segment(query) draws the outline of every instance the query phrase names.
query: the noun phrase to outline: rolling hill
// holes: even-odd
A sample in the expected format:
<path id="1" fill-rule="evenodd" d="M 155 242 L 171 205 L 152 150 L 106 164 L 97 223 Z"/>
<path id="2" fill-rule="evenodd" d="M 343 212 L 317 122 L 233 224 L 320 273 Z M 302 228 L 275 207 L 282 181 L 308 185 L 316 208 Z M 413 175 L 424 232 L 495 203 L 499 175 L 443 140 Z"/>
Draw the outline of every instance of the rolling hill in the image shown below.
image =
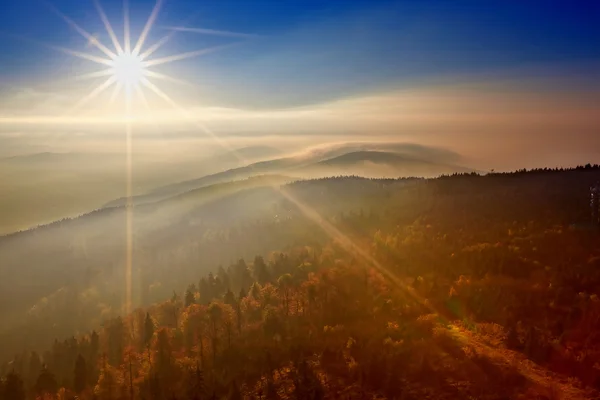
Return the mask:
<path id="1" fill-rule="evenodd" d="M 356 151 L 326 160 L 320 162 L 307 168 L 306 171 L 312 171 L 323 176 L 348 175 L 356 175 L 366 177 L 407 177 L 411 176 L 418 177 L 434 177 L 446 174 L 469 172 L 474 170 L 465 167 L 454 165 L 445 164 L 424 160 L 412 158 L 403 154 L 380 151 Z"/>
<path id="2" fill-rule="evenodd" d="M 350 143 L 312 148 L 293 155 L 259 162 L 190 180 L 161 187 L 142 195 L 134 196 L 133 203 L 138 205 L 157 201 L 209 185 L 247 178 L 259 174 L 282 174 L 300 179 L 307 179 L 341 175 L 348 176 L 353 175 L 367 177 L 432 177 L 459 172 L 470 172 L 474 170 L 455 164 L 461 160 L 459 155 L 448 150 L 407 143 Z M 120 206 L 126 203 L 125 197 L 106 203 L 104 207 Z"/>
<path id="3" fill-rule="evenodd" d="M 66 217 L 73 217 L 97 208 L 123 195 L 126 187 L 126 156 L 121 152 L 43 152 L 0 158 L 0 235 L 51 222 Z M 247 146 L 236 150 L 245 161 L 240 160 L 230 151 L 221 151 L 215 154 L 208 150 L 203 153 L 194 149 L 175 156 L 139 149 L 133 155 L 134 194 L 143 194 L 155 189 L 176 182 L 216 173 L 280 155 L 281 150 L 270 146 Z"/>

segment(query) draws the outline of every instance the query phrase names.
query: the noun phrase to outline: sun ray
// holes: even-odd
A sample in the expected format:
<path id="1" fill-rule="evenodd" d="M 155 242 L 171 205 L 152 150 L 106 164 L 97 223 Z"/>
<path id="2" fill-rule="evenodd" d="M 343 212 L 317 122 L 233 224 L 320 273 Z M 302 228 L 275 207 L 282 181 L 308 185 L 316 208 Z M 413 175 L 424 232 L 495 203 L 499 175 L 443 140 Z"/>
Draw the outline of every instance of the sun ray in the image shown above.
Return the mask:
<path id="1" fill-rule="evenodd" d="M 211 29 L 201 28 L 190 28 L 182 26 L 174 26 L 166 28 L 173 31 L 195 33 L 206 35 L 221 36 L 225 37 L 246 38 L 248 39 L 261 37 L 258 35 L 239 32 L 227 31 Z"/>
<path id="2" fill-rule="evenodd" d="M 129 12 L 129 5 L 128 0 L 123 0 L 124 27 L 124 51 L 129 54 L 131 51 L 130 27 Z"/>
<path id="3" fill-rule="evenodd" d="M 416 301 L 432 310 L 433 313 L 437 310 L 428 303 L 412 288 L 403 283 L 391 270 L 380 263 L 366 250 L 332 224 L 327 221 L 313 208 L 299 200 L 288 191 L 276 185 L 271 186 L 297 207 L 302 214 L 322 229 L 331 239 L 336 241 L 346 252 L 359 258 L 367 265 L 374 267 L 395 285 L 404 291 L 404 293 Z M 142 78 L 141 83 L 172 106 L 179 112 L 189 121 L 201 129 L 213 139 L 218 144 L 225 149 L 231 151 L 233 155 L 243 162 L 246 161 L 243 157 L 224 140 L 220 138 L 205 125 L 189 114 L 186 110 L 181 107 L 165 93 L 145 78 Z"/>
<path id="4" fill-rule="evenodd" d="M 125 312 L 130 314 L 132 306 L 132 294 L 133 290 L 132 283 L 133 261 L 133 205 L 132 198 L 133 192 L 132 187 L 133 169 L 132 154 L 133 150 L 132 141 L 132 124 L 128 117 L 126 120 L 126 197 L 126 252 L 125 279 L 126 293 Z M 130 91 L 126 90 L 129 94 L 127 96 L 126 113 L 130 116 L 131 106 Z"/>
<path id="5" fill-rule="evenodd" d="M 180 108 L 175 101 L 171 99 L 168 95 L 161 90 L 155 85 L 146 78 L 144 76 L 140 81 L 142 85 L 143 85 L 155 93 L 156 95 L 160 97 L 168 103 L 175 108 L 179 109 Z"/>
<path id="6" fill-rule="evenodd" d="M 100 64 L 110 66 L 112 66 L 112 62 L 111 60 L 87 53 L 77 51 L 60 46 L 53 45 L 42 41 L 30 38 L 25 36 L 12 34 L 6 34 L 6 35 L 22 41 L 32 43 L 41 46 L 73 56 Z"/>
<path id="7" fill-rule="evenodd" d="M 155 118 L 152 114 L 152 109 L 144 92 L 140 84 L 136 84 L 134 88 L 142 104 L 146 110 L 148 114 L 143 119 L 148 119 L 153 122 L 155 128 L 158 128 L 157 131 L 161 138 L 165 139 L 165 136 L 162 125 L 159 118 Z"/>
<path id="8" fill-rule="evenodd" d="M 160 47 L 166 43 L 174 36 L 175 32 L 174 31 L 167 35 L 162 38 L 157 42 L 148 48 L 148 49 L 139 55 L 140 59 L 144 60 L 157 51 Z"/>
<path id="9" fill-rule="evenodd" d="M 81 35 L 108 57 L 108 59 L 86 53 L 55 46 L 49 47 L 75 57 L 110 67 L 111 68 L 79 75 L 76 79 L 89 79 L 109 76 L 106 80 L 93 88 L 90 93 L 81 98 L 67 113 L 74 113 L 114 85 L 108 104 L 113 104 L 117 98 L 125 100 L 124 117 L 115 121 L 125 123 L 126 174 L 126 203 L 125 242 L 126 250 L 124 264 L 125 298 L 123 304 L 124 312 L 129 313 L 132 307 L 133 280 L 134 224 L 133 181 L 133 127 L 134 119 L 132 114 L 133 98 L 136 94 L 140 102 L 148 111 L 147 118 L 154 120 L 149 102 L 141 85 L 148 89 L 182 114 L 186 120 L 192 121 L 204 133 L 224 148 L 235 152 L 226 139 L 219 137 L 187 110 L 181 107 L 148 78 L 158 79 L 189 85 L 189 83 L 162 73 L 147 70 L 148 67 L 160 65 L 204 55 L 241 43 L 234 43 L 181 53 L 151 60 L 149 58 L 176 34 L 177 28 L 171 31 L 148 49 L 142 51 L 151 31 L 157 20 L 164 0 L 157 0 L 133 48 L 131 41 L 129 0 L 123 0 L 123 41 L 120 42 L 99 0 L 93 0 L 97 11 L 112 42 L 115 52 L 110 49 L 68 17 L 53 7 L 56 13 Z M 232 32 L 206 30 L 199 33 L 245 38 L 249 35 Z M 71 120 L 91 121 L 93 119 L 77 116 Z M 98 117 L 93 121 L 106 122 L 104 118 Z"/>
<path id="10" fill-rule="evenodd" d="M 229 47 L 239 44 L 240 43 L 234 43 L 232 44 L 222 45 L 194 51 L 183 53 L 178 54 L 161 58 L 150 60 L 144 62 L 144 67 L 148 67 L 160 65 L 176 61 L 178 61 L 203 55 L 210 53 Z"/>
<path id="11" fill-rule="evenodd" d="M 218 145 L 230 152 L 242 162 L 248 163 L 229 143 L 228 141 L 221 138 L 217 135 L 207 126 L 189 113 L 187 110 L 180 106 L 165 93 L 145 78 L 141 79 L 142 84 L 168 103 L 170 105 L 179 113 L 181 114 L 183 118 L 191 123 L 198 128 Z"/>
<path id="12" fill-rule="evenodd" d="M 107 32 L 110 37 L 117 54 L 124 53 L 121 45 L 119 42 L 107 16 L 102 7 L 99 0 L 94 0 L 95 6 Z"/>
<path id="13" fill-rule="evenodd" d="M 180 84 L 188 86 L 194 85 L 190 82 L 181 79 L 175 78 L 165 74 L 147 70 L 145 72 L 144 70 L 144 75 L 148 77 L 162 80 Z"/>
<path id="14" fill-rule="evenodd" d="M 115 86 L 114 87 L 113 91 L 109 100 L 109 105 L 115 104 L 114 103 L 117 97 L 122 89 L 123 86 L 121 82 L 117 82 Z"/>
<path id="15" fill-rule="evenodd" d="M 346 252 L 359 258 L 367 265 L 374 267 L 395 285 L 404 291 L 405 294 L 421 304 L 426 306 L 434 312 L 436 312 L 435 308 L 429 304 L 412 288 L 403 283 L 392 271 L 381 264 L 362 247 L 332 224 L 327 221 L 313 208 L 299 200 L 288 191 L 275 184 L 271 186 L 284 197 L 295 205 L 303 215 L 320 227 L 331 239 L 336 241 Z M 189 114 L 186 110 L 181 107 L 165 93 L 145 78 L 141 80 L 144 85 L 168 103 L 184 116 L 189 121 L 201 129 L 213 139 L 218 144 L 225 149 L 231 151 L 233 155 L 243 162 L 247 162 L 228 142 L 220 138 L 205 125 Z"/>
<path id="16" fill-rule="evenodd" d="M 107 59 L 87 53 L 77 51 L 60 46 L 53 45 L 34 39 L 19 35 L 9 35 L 17 39 L 35 44 L 73 56 L 100 64 L 109 66 L 113 65 L 110 59 Z"/>
<path id="17" fill-rule="evenodd" d="M 107 76 L 113 74 L 113 69 L 109 68 L 107 69 L 106 69 L 89 73 L 78 75 L 73 78 L 76 80 L 84 80 L 97 78 Z"/>
<path id="18" fill-rule="evenodd" d="M 113 59 L 117 55 L 105 46 L 96 38 L 88 32 L 82 28 L 76 23 L 71 19 L 55 7 L 52 4 L 48 3 L 49 7 L 58 15 L 69 25 L 73 28 L 93 45 L 109 57 Z"/>
<path id="19" fill-rule="evenodd" d="M 166 43 L 174 36 L 179 32 L 172 30 L 170 32 L 155 43 L 142 53 L 139 55 L 142 60 L 146 59 L 155 52 Z M 188 23 L 194 19 L 195 19 L 198 13 L 194 13 L 194 14 L 185 19 L 184 23 Z"/>
<path id="20" fill-rule="evenodd" d="M 150 90 L 165 101 L 181 114 L 184 118 L 193 123 L 206 134 L 214 140 L 218 144 L 224 148 L 228 150 L 233 151 L 232 147 L 225 141 L 220 138 L 205 125 L 189 114 L 189 112 L 180 106 L 165 93 L 155 85 L 146 78 L 142 78 L 141 83 Z"/>
<path id="21" fill-rule="evenodd" d="M 134 88 L 136 93 L 139 99 L 142 103 L 142 104 L 148 112 L 152 112 L 148 101 L 142 89 L 141 88 L 139 83 L 134 86 Z M 150 113 L 147 117 L 151 117 Z"/>
<path id="22" fill-rule="evenodd" d="M 133 51 L 134 54 L 139 54 L 155 21 L 162 5 L 163 0 L 157 0 L 155 6 L 142 31 Z"/>
<path id="23" fill-rule="evenodd" d="M 64 53 L 73 56 L 90 61 L 100 64 L 106 65 L 108 66 L 112 66 L 112 61 L 108 59 L 101 58 L 90 54 L 72 50 L 64 47 L 56 46 L 49 45 L 48 47 Z"/>
<path id="24" fill-rule="evenodd" d="M 68 111 L 68 114 L 72 113 L 76 111 L 85 105 L 90 101 L 96 97 L 108 88 L 114 83 L 116 82 L 116 77 L 111 76 L 105 81 L 94 89 L 94 90 L 84 97 Z"/>

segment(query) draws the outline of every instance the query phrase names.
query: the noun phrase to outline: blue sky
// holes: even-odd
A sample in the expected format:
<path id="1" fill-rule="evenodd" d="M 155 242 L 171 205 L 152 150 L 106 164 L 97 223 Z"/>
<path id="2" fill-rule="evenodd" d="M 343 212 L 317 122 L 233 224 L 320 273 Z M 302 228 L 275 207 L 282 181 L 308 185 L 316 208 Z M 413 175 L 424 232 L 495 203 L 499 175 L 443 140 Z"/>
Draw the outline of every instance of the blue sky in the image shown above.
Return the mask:
<path id="1" fill-rule="evenodd" d="M 567 165 L 600 160 L 600 2 L 579 0 L 446 0 L 356 0 L 306 1 L 282 0 L 166 0 L 146 44 L 151 45 L 176 27 L 234 32 L 233 36 L 180 31 L 154 55 L 158 57 L 232 43 L 234 47 L 157 67 L 157 71 L 188 81 L 188 85 L 160 82 L 160 87 L 194 118 L 207 118 L 211 129 L 222 137 L 305 139 L 315 145 L 343 137 L 344 141 L 392 140 L 445 147 L 469 157 L 472 166 L 497 169 L 539 165 Z M 94 114 L 90 120 L 62 114 L 97 85 L 98 81 L 72 83 L 75 75 L 100 69 L 97 65 L 47 48 L 48 44 L 102 55 L 51 9 L 46 0 L 2 0 L 0 6 L 0 145 L 6 154 L 26 153 L 43 146 L 50 151 L 93 151 L 99 146 L 121 148 L 122 121 L 105 114 Z M 192 123 L 155 95 L 150 101 L 154 110 L 142 116 L 144 129 L 137 137 L 156 135 L 156 120 L 168 126 L 159 137 L 173 141 L 207 139 Z M 92 0 L 51 0 L 51 4 L 110 47 L 110 42 Z M 150 0 L 130 0 L 132 37 L 136 39 L 156 2 Z M 123 31 L 123 0 L 100 0 L 120 39 Z M 109 99 L 96 99 L 90 109 L 104 107 Z"/>
<path id="2" fill-rule="evenodd" d="M 133 180 L 145 172 L 147 177 L 168 166 L 190 175 L 186 162 L 212 152 L 247 146 L 274 146 L 290 153 L 313 147 L 361 142 L 400 142 L 443 149 L 461 155 L 458 164 L 482 170 L 499 170 L 598 163 L 600 155 L 600 0 L 193 0 L 166 0 L 147 40 L 145 48 L 173 32 L 172 27 L 182 28 L 153 57 L 160 57 L 233 43 L 237 45 L 204 55 L 150 68 L 190 83 L 155 82 L 167 95 L 158 97 L 146 86 L 147 106 L 140 95 L 128 109 L 123 91 L 111 101 L 111 88 L 73 112 L 75 106 L 107 78 L 75 80 L 75 76 L 107 68 L 57 51 L 52 46 L 105 56 L 53 11 L 54 6 L 109 47 L 113 47 L 92 0 L 0 0 L 0 158 L 26 156 L 25 160 L 35 160 L 37 153 L 57 153 L 53 160 L 70 159 L 68 153 L 90 155 L 93 165 L 104 171 L 103 183 L 121 188 L 122 175 L 111 175 L 111 160 L 122 159 L 128 137 L 133 138 L 134 159 L 150 160 L 153 166 L 144 172 L 136 168 Z M 40 174 L 26 162 L 14 170 L 0 171 L 0 192 L 12 193 L 15 204 L 41 196 L 34 182 L 68 179 L 72 174 L 52 167 Z M 152 0 L 129 0 L 133 40 L 138 37 L 156 2 Z M 123 0 L 100 0 L 121 42 L 123 35 Z M 131 136 L 125 135 L 125 118 L 131 122 Z M 121 74 L 110 71 L 110 79 Z"/>
<path id="3" fill-rule="evenodd" d="M 200 58 L 172 64 L 167 70 L 198 84 L 202 95 L 209 103 L 242 107 L 280 107 L 308 104 L 396 87 L 403 87 L 458 76 L 485 74 L 519 74 L 522 69 L 536 76 L 550 70 L 555 74 L 585 80 L 587 73 L 592 80 L 600 55 L 600 2 L 579 0 L 571 1 L 442 1 L 438 0 L 368 1 L 337 0 L 333 1 L 247 0 L 229 1 L 167 0 L 148 42 L 153 42 L 168 32 L 168 26 L 181 26 L 241 32 L 260 36 L 234 47 Z M 41 0 L 3 0 L 0 5 L 0 24 L 3 37 L 0 43 L 0 84 L 44 88 L 52 81 L 64 79 L 86 65 L 38 44 L 19 39 L 27 38 L 80 50 L 86 47 L 85 40 L 80 37 Z M 108 44 L 108 40 L 91 0 L 55 0 L 52 4 Z M 192 50 L 230 41 L 232 38 L 181 32 L 162 50 L 165 54 Z M 139 32 L 154 4 L 148 0 L 130 0 L 133 32 Z M 104 0 L 102 4 L 119 34 L 122 30 L 122 0 Z"/>

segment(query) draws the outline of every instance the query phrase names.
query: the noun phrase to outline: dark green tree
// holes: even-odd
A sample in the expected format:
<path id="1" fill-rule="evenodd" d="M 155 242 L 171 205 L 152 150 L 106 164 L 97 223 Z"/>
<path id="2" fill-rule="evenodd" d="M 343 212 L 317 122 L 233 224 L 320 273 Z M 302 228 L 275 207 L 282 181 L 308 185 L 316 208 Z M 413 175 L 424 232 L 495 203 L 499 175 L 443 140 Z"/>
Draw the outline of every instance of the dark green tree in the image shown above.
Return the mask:
<path id="1" fill-rule="evenodd" d="M 87 386 L 88 378 L 88 374 L 86 362 L 83 356 L 80 354 L 77 358 L 75 365 L 74 374 L 74 386 L 75 392 L 79 394 L 84 391 Z"/>
<path id="2" fill-rule="evenodd" d="M 212 298 L 211 295 L 211 290 L 210 286 L 208 282 L 208 279 L 203 277 L 200 281 L 199 284 L 199 302 L 202 304 L 208 304 Z"/>
<path id="3" fill-rule="evenodd" d="M 253 283 L 249 289 L 248 293 L 252 298 L 256 300 L 260 299 L 260 295 L 261 287 L 257 282 Z"/>
<path id="4" fill-rule="evenodd" d="M 219 266 L 217 273 L 217 277 L 218 277 L 222 285 L 225 290 L 230 289 L 231 281 L 230 283 L 230 278 L 228 272 L 221 266 Z"/>
<path id="5" fill-rule="evenodd" d="M 264 318 L 263 329 L 267 337 L 272 338 L 274 335 L 283 333 L 283 324 L 276 310 L 270 306 L 266 307 L 264 313 Z"/>
<path id="6" fill-rule="evenodd" d="M 108 327 L 108 361 L 110 365 L 114 366 L 118 366 L 121 364 L 123 356 L 124 344 L 125 327 L 123 321 L 121 317 L 118 317 L 111 321 Z"/>
<path id="7" fill-rule="evenodd" d="M 154 323 L 149 313 L 147 313 L 145 318 L 144 325 L 144 345 L 148 348 L 149 348 L 151 341 L 153 337 L 155 328 Z"/>
<path id="8" fill-rule="evenodd" d="M 26 383 L 29 388 L 33 386 L 42 369 L 42 363 L 40 357 L 38 353 L 34 351 L 30 356 L 28 369 L 27 374 Z"/>
<path id="9" fill-rule="evenodd" d="M 189 307 L 191 305 L 195 303 L 195 287 L 194 285 L 190 285 L 187 289 L 185 293 L 185 307 Z"/>
<path id="10" fill-rule="evenodd" d="M 248 290 L 254 281 L 251 274 L 249 269 L 244 259 L 240 259 L 234 268 L 234 272 L 233 281 L 235 284 L 235 289 L 242 289 Z"/>
<path id="11" fill-rule="evenodd" d="M 290 308 L 290 304 L 292 289 L 294 284 L 294 280 L 291 274 L 285 274 L 280 276 L 277 282 L 278 283 L 278 287 L 281 293 L 286 311 L 286 315 L 289 315 Z"/>
<path id="12" fill-rule="evenodd" d="M 3 400 L 25 400 L 25 391 L 24 384 L 20 376 L 13 371 L 11 371 L 7 376 L 5 381 L 2 386 L 3 392 Z"/>
<path id="13" fill-rule="evenodd" d="M 99 336 L 95 330 L 91 333 L 90 340 L 90 346 L 91 356 L 92 360 L 96 360 L 98 356 L 99 348 Z"/>
<path id="14" fill-rule="evenodd" d="M 223 315 L 223 311 L 220 305 L 216 303 L 211 303 L 208 309 L 208 313 L 211 324 L 211 338 L 213 354 L 213 361 L 216 360 L 217 345 L 218 339 L 219 325 L 221 321 Z"/>
<path id="15" fill-rule="evenodd" d="M 34 388 L 36 395 L 40 396 L 49 395 L 55 395 L 58 389 L 58 384 L 55 375 L 44 366 L 41 372 L 36 381 Z"/>
<path id="16" fill-rule="evenodd" d="M 263 285 L 271 280 L 271 277 L 266 264 L 262 256 L 256 256 L 254 260 L 253 267 L 254 277 L 256 281 Z"/>
<path id="17" fill-rule="evenodd" d="M 223 300 L 225 304 L 232 305 L 230 306 L 235 307 L 236 301 L 234 293 L 230 290 L 228 288 L 227 292 L 226 292 Z"/>
<path id="18" fill-rule="evenodd" d="M 247 295 L 243 288 L 240 291 L 239 297 L 233 306 L 236 314 L 236 323 L 237 325 L 238 333 L 241 334 L 242 328 L 243 318 L 241 305 L 242 301 Z"/>
<path id="19" fill-rule="evenodd" d="M 208 287 L 207 296 L 208 302 L 212 301 L 214 298 L 218 297 L 217 288 L 217 280 L 212 272 L 209 272 L 208 276 L 207 277 Z"/>

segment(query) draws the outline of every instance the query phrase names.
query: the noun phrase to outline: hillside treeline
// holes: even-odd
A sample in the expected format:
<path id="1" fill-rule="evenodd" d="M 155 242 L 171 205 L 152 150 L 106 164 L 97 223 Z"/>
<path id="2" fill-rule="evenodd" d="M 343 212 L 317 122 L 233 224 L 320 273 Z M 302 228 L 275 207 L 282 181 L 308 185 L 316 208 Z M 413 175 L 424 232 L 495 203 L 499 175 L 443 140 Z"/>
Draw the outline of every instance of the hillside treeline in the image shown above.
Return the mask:
<path id="1" fill-rule="evenodd" d="M 529 173 L 451 176 L 434 180 L 397 181 L 344 178 L 299 182 L 280 189 L 253 189 L 194 209 L 147 242 L 135 261 L 136 309 L 131 315 L 122 313 L 123 295 L 114 285 L 119 269 L 115 260 L 111 280 L 101 260 L 118 258 L 108 252 L 92 266 L 82 265 L 51 297 L 32 291 L 31 298 L 44 297 L 29 310 L 25 326 L 17 326 L 4 335 L 18 346 L 3 346 L 4 353 L 13 352 L 3 367 L 2 392 L 7 399 L 46 397 L 93 399 L 310 398 L 556 398 L 592 398 L 600 387 L 600 357 L 598 335 L 600 324 L 600 235 L 589 224 L 589 185 L 600 178 L 596 168 L 584 168 L 567 171 L 537 171 Z M 219 214 L 238 210 L 230 225 L 219 225 Z M 64 260 L 83 250 L 75 245 L 54 256 Z M 310 217 L 315 210 L 322 219 Z"/>

